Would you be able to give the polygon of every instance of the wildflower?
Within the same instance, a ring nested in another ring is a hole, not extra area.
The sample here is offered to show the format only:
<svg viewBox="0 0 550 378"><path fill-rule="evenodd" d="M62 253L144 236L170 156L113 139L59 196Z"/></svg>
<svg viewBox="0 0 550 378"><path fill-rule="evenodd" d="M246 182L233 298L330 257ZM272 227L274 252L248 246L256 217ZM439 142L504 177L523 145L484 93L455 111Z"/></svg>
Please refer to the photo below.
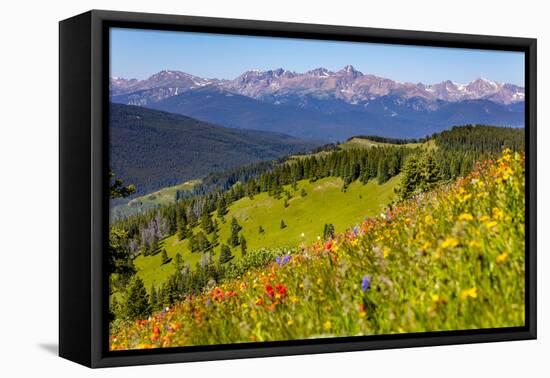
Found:
<svg viewBox="0 0 550 378"><path fill-rule="evenodd" d="M256 305L260 306L264 304L264 302L262 298L260 297L259 296L255 303L255 305Z"/></svg>
<svg viewBox="0 0 550 378"><path fill-rule="evenodd" d="M497 255L496 261L498 264L502 263L506 261L509 255L508 252L503 252L503 253L498 256Z"/></svg>
<svg viewBox="0 0 550 378"><path fill-rule="evenodd" d="M462 292L460 294L460 299L463 300L470 298L474 299L477 298L477 291L476 287L473 287L468 289L462 290Z"/></svg>
<svg viewBox="0 0 550 378"><path fill-rule="evenodd" d="M361 287L362 291L365 292L371 288L371 281L369 277L368 276L364 276L362 280Z"/></svg>
<svg viewBox="0 0 550 378"><path fill-rule="evenodd" d="M286 295L287 291L287 289L283 284L279 283L275 285L275 288L280 296L284 297Z"/></svg>
<svg viewBox="0 0 550 378"><path fill-rule="evenodd" d="M332 323L328 320L323 324L323 328L328 331L329 330L332 328Z"/></svg>
<svg viewBox="0 0 550 378"><path fill-rule="evenodd" d="M458 220L461 221L469 221L473 220L473 216L469 213L463 213L459 215Z"/></svg>
<svg viewBox="0 0 550 378"><path fill-rule="evenodd" d="M431 298L432 298L432 301L437 303L438 301L439 303L440 297L438 294L433 294Z"/></svg>
<svg viewBox="0 0 550 378"><path fill-rule="evenodd" d="M303 231L300 236L303 238L305 237L305 233Z"/></svg>
<svg viewBox="0 0 550 378"><path fill-rule="evenodd" d="M468 243L469 247L473 248L477 248L481 247L481 243L477 240L472 240Z"/></svg>
<svg viewBox="0 0 550 378"><path fill-rule="evenodd" d="M384 247L383 252L383 257L386 258L389 256L390 250L388 247Z"/></svg>
<svg viewBox="0 0 550 378"><path fill-rule="evenodd" d="M293 321L292 319L291 319L287 321L287 326L292 326L294 322Z"/></svg>
<svg viewBox="0 0 550 378"><path fill-rule="evenodd" d="M495 220L499 220L503 219L503 211L496 207L495 206L492 210L493 217Z"/></svg>
<svg viewBox="0 0 550 378"><path fill-rule="evenodd" d="M427 224L432 224L434 223L433 221L433 217L429 214L424 217L424 222Z"/></svg>
<svg viewBox="0 0 550 378"><path fill-rule="evenodd" d="M486 222L491 219L490 218L488 215L482 215L479 220L482 222Z"/></svg>
<svg viewBox="0 0 550 378"><path fill-rule="evenodd" d="M273 297L275 293L272 285L268 284L266 286L265 284L265 289L268 295L268 296Z"/></svg>
<svg viewBox="0 0 550 378"><path fill-rule="evenodd" d="M459 243L459 241L455 238L451 237L447 237L441 244L441 247L444 248L452 248L456 247Z"/></svg>
<svg viewBox="0 0 550 378"><path fill-rule="evenodd" d="M354 226L353 228L353 232L355 236L357 236L359 232L359 228L358 226Z"/></svg>
<svg viewBox="0 0 550 378"><path fill-rule="evenodd" d="M332 249L333 243L332 241L327 241L329 242L325 243L325 250L329 251L330 250Z"/></svg>
<svg viewBox="0 0 550 378"><path fill-rule="evenodd" d="M497 224L497 222L495 221L490 221L485 223L486 228L490 229L494 228Z"/></svg>

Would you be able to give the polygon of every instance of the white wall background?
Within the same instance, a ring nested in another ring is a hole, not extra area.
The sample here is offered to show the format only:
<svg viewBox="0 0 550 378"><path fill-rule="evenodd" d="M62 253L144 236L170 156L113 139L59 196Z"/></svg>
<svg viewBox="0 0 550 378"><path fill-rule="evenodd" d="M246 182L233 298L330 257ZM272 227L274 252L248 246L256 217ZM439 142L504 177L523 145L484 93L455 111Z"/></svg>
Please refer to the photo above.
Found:
<svg viewBox="0 0 550 378"><path fill-rule="evenodd" d="M0 237L0 375L4 377L31 376L132 376L243 377L340 376L383 377L406 376L439 377L496 376L500 377L541 376L550 373L550 327L546 321L550 312L548 296L550 268L548 231L549 200L547 196L550 176L547 170L550 158L546 145L550 142L545 90L550 84L545 68L549 65L550 31L545 1L493 1L465 0L449 2L438 0L317 1L293 0L261 1L234 0L166 1L137 0L119 1L110 0L44 1L7 0L1 4L0 61ZM56 356L57 333L58 159L58 74L58 21L91 8L330 24L533 37L539 38L538 104L539 166L539 340L531 341L302 356L95 370L86 369Z"/></svg>

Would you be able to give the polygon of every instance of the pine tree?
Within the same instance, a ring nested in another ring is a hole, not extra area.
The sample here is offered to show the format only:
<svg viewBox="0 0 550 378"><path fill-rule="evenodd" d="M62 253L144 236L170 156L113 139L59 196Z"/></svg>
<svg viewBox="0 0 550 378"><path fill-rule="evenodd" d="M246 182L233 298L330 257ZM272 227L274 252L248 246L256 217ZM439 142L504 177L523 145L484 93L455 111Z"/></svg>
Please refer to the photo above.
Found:
<svg viewBox="0 0 550 378"><path fill-rule="evenodd" d="M201 231L199 231L196 236L196 242L198 247L198 251L204 253L208 252L212 250L212 246L206 235Z"/></svg>
<svg viewBox="0 0 550 378"><path fill-rule="evenodd" d="M229 240L229 244L233 247L239 245L239 233L242 227L239 225L235 217L233 217L231 221L231 232Z"/></svg>
<svg viewBox="0 0 550 378"><path fill-rule="evenodd" d="M281 218L280 224L280 228L283 229L287 227L287 226L284 220L282 219Z"/></svg>
<svg viewBox="0 0 550 378"><path fill-rule="evenodd" d="M149 300L149 295L148 295L142 280L136 275L134 275L129 285L125 296L124 307L124 315L126 319L133 320L146 317L151 311Z"/></svg>
<svg viewBox="0 0 550 378"><path fill-rule="evenodd" d="M228 245L222 244L219 258L219 263L222 264L226 263L233 259L234 255L233 257L231 250Z"/></svg>
<svg viewBox="0 0 550 378"><path fill-rule="evenodd" d="M246 255L247 251L247 242L244 236L241 233L240 240L241 256L243 257Z"/></svg>
<svg viewBox="0 0 550 378"><path fill-rule="evenodd" d="M163 265L169 262L170 260L165 249L162 249L161 253L161 257L162 265Z"/></svg>
<svg viewBox="0 0 550 378"><path fill-rule="evenodd" d="M326 240L334 238L335 234L335 229L333 224L329 223L324 225L323 236L324 240Z"/></svg>
<svg viewBox="0 0 550 378"><path fill-rule="evenodd" d="M178 240L182 240L186 239L188 234L187 223L184 217L178 217L177 224L177 232Z"/></svg>
<svg viewBox="0 0 550 378"><path fill-rule="evenodd" d="M158 297L157 293L158 294L154 286L155 285L152 285L150 291L149 298L150 296L150 305L151 311L154 311L158 309L159 307Z"/></svg>
<svg viewBox="0 0 550 378"><path fill-rule="evenodd" d="M201 216L201 228L207 233L205 234L209 234L213 231L214 227L212 220L209 213L205 210Z"/></svg>
<svg viewBox="0 0 550 378"><path fill-rule="evenodd" d="M217 214L219 218L223 218L223 216L227 214L227 204L224 196L222 195L218 201L217 206Z"/></svg>
<svg viewBox="0 0 550 378"><path fill-rule="evenodd" d="M178 252L175 257L174 263L176 268L176 271L179 273L183 269L184 265L184 261L180 253Z"/></svg>
<svg viewBox="0 0 550 378"><path fill-rule="evenodd" d="M307 193L305 189L303 187L301 190L301 197L303 197L307 196Z"/></svg>
<svg viewBox="0 0 550 378"><path fill-rule="evenodd" d="M217 230L215 229L214 229L212 234L211 241L212 242L210 242L213 248L218 246L219 244L219 234Z"/></svg>
<svg viewBox="0 0 550 378"><path fill-rule="evenodd" d="M388 168L388 163L385 158L381 158L379 161L378 167L378 171L377 176L378 184L382 184L388 181L389 177Z"/></svg>

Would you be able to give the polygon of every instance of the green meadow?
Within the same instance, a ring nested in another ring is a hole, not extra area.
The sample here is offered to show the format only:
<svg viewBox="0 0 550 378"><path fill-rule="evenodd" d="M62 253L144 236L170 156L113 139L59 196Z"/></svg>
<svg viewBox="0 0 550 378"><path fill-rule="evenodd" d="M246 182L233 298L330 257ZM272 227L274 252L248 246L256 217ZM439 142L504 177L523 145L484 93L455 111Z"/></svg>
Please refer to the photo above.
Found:
<svg viewBox="0 0 550 378"><path fill-rule="evenodd" d="M225 244L230 235L230 223L233 216L242 227L241 232L247 240L248 249L291 247L310 244L322 236L324 224L333 224L337 233L361 223L367 216L376 216L392 200L395 188L400 180L398 175L380 186L373 179L366 184L352 182L344 193L342 187L343 183L340 178L329 177L313 182L306 180L299 181L295 192L290 186L284 187L293 194L285 208L283 198L277 199L265 193L258 194L252 199L245 197L231 204L223 222L213 213L219 224L219 242ZM144 281L145 287L150 288L153 284L157 287L167 280L170 275L174 273L175 264L171 263L162 264L161 253L150 256L139 255L134 261L138 276ZM165 249L169 258L174 259L177 253L181 254L185 263L192 268L201 260L201 253L191 253L188 247L188 240L179 241L176 234L164 239L160 244L160 249ZM237 260L241 255L240 247L231 250ZM214 248L215 262L220 251L220 245ZM282 219L288 227L280 229ZM198 225L194 230L195 234L201 229ZM301 195L302 188L306 193L305 197ZM265 232L259 233L260 225Z"/></svg>

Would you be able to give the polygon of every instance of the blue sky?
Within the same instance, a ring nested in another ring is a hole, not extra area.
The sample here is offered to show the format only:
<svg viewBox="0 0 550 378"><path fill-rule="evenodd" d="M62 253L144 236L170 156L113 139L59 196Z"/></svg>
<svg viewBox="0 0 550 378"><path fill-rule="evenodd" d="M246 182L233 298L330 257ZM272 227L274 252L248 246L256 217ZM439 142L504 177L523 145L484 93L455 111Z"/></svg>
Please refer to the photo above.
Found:
<svg viewBox="0 0 550 378"><path fill-rule="evenodd" d="M514 52L408 46L277 38L219 35L213 34L127 29L111 28L111 76L143 79L164 69L180 70L194 75L207 78L232 79L245 71L252 69L266 70L280 68L301 72L320 67L335 71L349 64L364 73L373 74L399 81L430 84L449 79L459 83L466 83L480 77L524 86L524 53Z"/></svg>

